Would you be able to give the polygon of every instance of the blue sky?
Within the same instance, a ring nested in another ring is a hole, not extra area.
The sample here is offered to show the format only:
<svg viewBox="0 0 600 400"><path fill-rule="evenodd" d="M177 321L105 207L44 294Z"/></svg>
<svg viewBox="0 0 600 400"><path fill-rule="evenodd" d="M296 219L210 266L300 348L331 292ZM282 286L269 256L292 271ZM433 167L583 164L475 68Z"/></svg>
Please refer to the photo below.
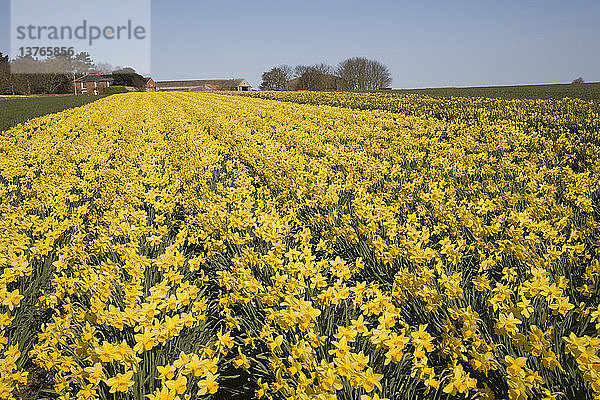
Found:
<svg viewBox="0 0 600 400"><path fill-rule="evenodd" d="M261 73L278 64L310 64L320 62L335 64L348 57L363 56L380 60L389 67L393 75L393 86L399 88L568 82L581 75L586 81L600 81L600 0L487 1L360 1L348 0L316 1L226 0L216 1L152 0L152 75L156 80L244 77L254 86L259 86ZM0 52L9 53L9 0L0 0Z"/></svg>

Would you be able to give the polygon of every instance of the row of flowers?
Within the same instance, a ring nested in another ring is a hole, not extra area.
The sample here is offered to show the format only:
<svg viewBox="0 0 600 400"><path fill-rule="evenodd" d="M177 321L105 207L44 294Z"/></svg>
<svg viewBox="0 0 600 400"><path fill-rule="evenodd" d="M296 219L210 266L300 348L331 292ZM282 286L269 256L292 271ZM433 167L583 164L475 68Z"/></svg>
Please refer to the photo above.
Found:
<svg viewBox="0 0 600 400"><path fill-rule="evenodd" d="M435 107L446 115L391 109L389 94L270 93L266 99L208 93L133 93L108 97L86 106L36 119L0 135L0 351L0 398L31 397L50 392L64 399L126 398L183 399L220 394L229 398L310 399L358 398L362 400L451 396L521 399L600 394L600 338L598 194L600 160L594 132L599 120L590 103L550 101L543 107L519 108L517 103L494 101L486 106L491 117L448 118L471 101L473 110L482 108L482 100L402 98L416 110ZM569 106L585 116L574 129ZM359 106L339 103L338 96Z"/></svg>

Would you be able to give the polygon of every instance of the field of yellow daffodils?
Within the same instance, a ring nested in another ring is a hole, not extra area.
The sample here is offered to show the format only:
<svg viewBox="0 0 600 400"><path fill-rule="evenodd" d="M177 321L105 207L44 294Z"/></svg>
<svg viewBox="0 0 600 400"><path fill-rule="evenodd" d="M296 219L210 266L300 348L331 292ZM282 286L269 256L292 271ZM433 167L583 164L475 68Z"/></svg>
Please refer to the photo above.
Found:
<svg viewBox="0 0 600 400"><path fill-rule="evenodd" d="M381 94L267 93L265 98L208 93L132 93L107 97L86 106L42 117L0 133L0 398L121 399L352 399L600 399L600 129L600 106L576 100L533 100L439 99Z"/></svg>

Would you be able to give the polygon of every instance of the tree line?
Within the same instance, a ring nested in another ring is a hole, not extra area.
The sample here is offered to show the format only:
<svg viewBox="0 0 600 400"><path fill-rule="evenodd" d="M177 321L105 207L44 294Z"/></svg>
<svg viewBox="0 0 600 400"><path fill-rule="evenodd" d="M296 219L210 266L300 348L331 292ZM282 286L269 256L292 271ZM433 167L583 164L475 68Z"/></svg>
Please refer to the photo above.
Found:
<svg viewBox="0 0 600 400"><path fill-rule="evenodd" d="M71 56L64 54L48 57L41 60L30 56L18 57L10 61L8 55L4 55L0 51L0 94L17 95L46 94L63 94L74 93L74 80L88 74L94 73L103 74L112 74L114 79L113 86L131 86L143 91L146 80L133 69L129 67L125 68L115 67L108 63L94 62L86 51Z"/></svg>
<svg viewBox="0 0 600 400"><path fill-rule="evenodd" d="M299 65L294 68L288 65L279 65L262 74L261 90L376 90L389 87L392 82L391 72L387 66L376 60L372 60L362 57L354 57L344 60L334 67L324 63L320 63L312 65Z"/></svg>

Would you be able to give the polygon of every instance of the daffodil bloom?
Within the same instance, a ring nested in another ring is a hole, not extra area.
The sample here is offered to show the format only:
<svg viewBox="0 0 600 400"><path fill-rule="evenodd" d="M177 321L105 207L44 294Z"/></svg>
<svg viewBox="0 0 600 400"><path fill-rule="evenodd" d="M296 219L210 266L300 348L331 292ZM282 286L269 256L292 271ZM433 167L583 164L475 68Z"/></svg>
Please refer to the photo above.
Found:
<svg viewBox="0 0 600 400"><path fill-rule="evenodd" d="M187 388L187 379L184 375L180 375L176 380L169 380L165 382L165 386L178 394L182 394L186 392Z"/></svg>
<svg viewBox="0 0 600 400"><path fill-rule="evenodd" d="M96 385L103 379L105 379L103 368L101 363L95 363L93 366L89 367L85 367L84 370L87 375L87 379L91 384Z"/></svg>
<svg viewBox="0 0 600 400"><path fill-rule="evenodd" d="M176 392L170 390L165 386L163 386L160 390L156 390L154 393L146 395L146 397L150 400L174 400L177 396Z"/></svg>
<svg viewBox="0 0 600 400"><path fill-rule="evenodd" d="M242 354L241 349L238 348L238 356L233 360L233 364L235 368L242 368L246 370L250 367L249 359L245 356L247 355Z"/></svg>
<svg viewBox="0 0 600 400"><path fill-rule="evenodd" d="M198 392L199 395L212 394L216 393L219 387L218 380L217 382L218 375L213 375L212 373L208 372L205 377L198 382L199 391Z"/></svg>
<svg viewBox="0 0 600 400"><path fill-rule="evenodd" d="M157 366L157 369L160 375L160 379L163 380L172 380L174 377L176 372L176 368L172 365L167 365L165 366Z"/></svg>
<svg viewBox="0 0 600 400"><path fill-rule="evenodd" d="M495 327L499 332L508 332L509 334L513 334L518 332L518 325L522 323L522 321L515 317L512 312L508 314L501 313L498 321Z"/></svg>
<svg viewBox="0 0 600 400"><path fill-rule="evenodd" d="M217 333L218 341L219 345L223 348L229 348L233 347L234 343L233 340L230 335L230 332L225 332L227 333L223 334L220 332Z"/></svg>
<svg viewBox="0 0 600 400"><path fill-rule="evenodd" d="M127 392L129 388L135 384L132 380L133 375L133 371L129 370L123 374L118 374L114 377L105 380L106 384L110 387L110 393L121 392Z"/></svg>
<svg viewBox="0 0 600 400"><path fill-rule="evenodd" d="M376 387L381 391L382 387L380 382L384 375L382 374L376 374L370 366L364 373L360 374L361 378L361 382L362 386L365 391L370 392Z"/></svg>

